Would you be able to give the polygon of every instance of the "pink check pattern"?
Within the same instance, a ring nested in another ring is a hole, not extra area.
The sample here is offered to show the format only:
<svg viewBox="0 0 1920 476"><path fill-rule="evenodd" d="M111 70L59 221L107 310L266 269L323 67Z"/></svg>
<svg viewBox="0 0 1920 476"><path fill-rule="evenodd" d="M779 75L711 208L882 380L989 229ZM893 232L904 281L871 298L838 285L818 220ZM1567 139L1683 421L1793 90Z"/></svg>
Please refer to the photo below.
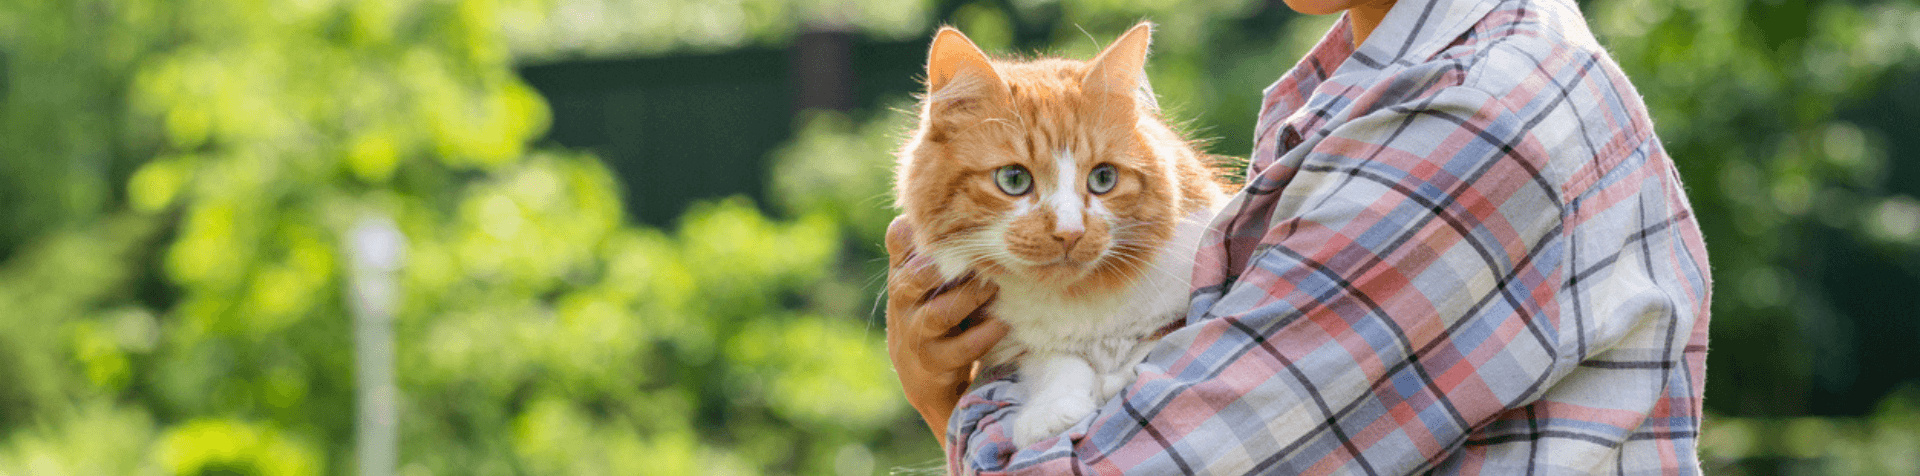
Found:
<svg viewBox="0 0 1920 476"><path fill-rule="evenodd" d="M1309 55L1266 91L1246 186L1213 224L1198 255L1188 325L1166 337L1142 365L1137 383L1059 437L1020 449L1009 442L1008 417L1022 399L1008 377L979 383L963 399L948 427L950 471L961 474L1696 474L1711 282L1705 248L1675 169L1654 133L1643 103L1569 0L1400 0L1365 43L1353 49L1347 20L1340 20Z"/></svg>

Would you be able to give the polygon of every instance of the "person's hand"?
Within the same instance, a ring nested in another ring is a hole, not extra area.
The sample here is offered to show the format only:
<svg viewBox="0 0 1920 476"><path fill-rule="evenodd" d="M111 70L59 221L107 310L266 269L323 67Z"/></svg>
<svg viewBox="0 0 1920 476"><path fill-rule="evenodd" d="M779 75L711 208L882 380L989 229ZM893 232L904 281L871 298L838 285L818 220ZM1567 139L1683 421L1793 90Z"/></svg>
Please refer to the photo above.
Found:
<svg viewBox="0 0 1920 476"><path fill-rule="evenodd" d="M1004 323L985 315L984 305L997 293L997 286L969 275L951 283L943 283L929 258L913 252L912 224L902 216L890 223L886 237L889 259L887 319L886 331L889 355L909 403L919 412L941 444L945 445L945 427L959 399L971 382L973 365L1009 332Z"/></svg>

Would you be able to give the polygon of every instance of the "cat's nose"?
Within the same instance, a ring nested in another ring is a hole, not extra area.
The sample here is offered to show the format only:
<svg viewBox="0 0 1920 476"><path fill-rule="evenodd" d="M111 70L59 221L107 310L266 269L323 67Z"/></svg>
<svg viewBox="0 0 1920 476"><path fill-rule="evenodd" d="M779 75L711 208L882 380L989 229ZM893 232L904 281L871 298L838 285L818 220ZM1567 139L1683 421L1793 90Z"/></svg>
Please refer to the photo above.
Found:
<svg viewBox="0 0 1920 476"><path fill-rule="evenodd" d="M1057 242L1061 243L1063 252L1071 252L1084 233L1084 229L1055 229L1052 235Z"/></svg>

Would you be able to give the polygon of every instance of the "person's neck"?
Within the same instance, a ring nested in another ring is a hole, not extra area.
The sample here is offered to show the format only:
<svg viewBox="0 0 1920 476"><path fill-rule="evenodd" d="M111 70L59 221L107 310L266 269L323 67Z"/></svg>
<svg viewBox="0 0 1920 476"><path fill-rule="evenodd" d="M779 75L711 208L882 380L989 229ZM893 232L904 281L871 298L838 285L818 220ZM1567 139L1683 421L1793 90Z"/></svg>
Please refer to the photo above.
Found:
<svg viewBox="0 0 1920 476"><path fill-rule="evenodd" d="M1353 46L1356 50L1381 22L1394 5L1397 0L1376 0L1351 7L1348 11L1349 22L1352 30Z"/></svg>

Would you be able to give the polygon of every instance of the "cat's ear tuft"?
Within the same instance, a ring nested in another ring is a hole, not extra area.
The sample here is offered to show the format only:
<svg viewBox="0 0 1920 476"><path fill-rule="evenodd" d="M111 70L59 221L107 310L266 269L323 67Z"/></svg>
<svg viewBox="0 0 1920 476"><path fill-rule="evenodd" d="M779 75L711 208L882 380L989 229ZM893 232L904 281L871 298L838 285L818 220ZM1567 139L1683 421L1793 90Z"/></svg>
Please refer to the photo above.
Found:
<svg viewBox="0 0 1920 476"><path fill-rule="evenodd" d="M936 34L929 53L927 76L929 99L933 102L966 102L971 99L988 99L1004 92L1006 87L986 55L974 43L958 30L951 27L942 27Z"/></svg>
<svg viewBox="0 0 1920 476"><path fill-rule="evenodd" d="M1152 26L1150 22L1141 22L1122 35L1090 62L1088 70L1082 80L1082 88L1089 91L1101 91L1132 97L1144 94L1151 108L1152 96L1148 89L1144 66L1149 50Z"/></svg>

